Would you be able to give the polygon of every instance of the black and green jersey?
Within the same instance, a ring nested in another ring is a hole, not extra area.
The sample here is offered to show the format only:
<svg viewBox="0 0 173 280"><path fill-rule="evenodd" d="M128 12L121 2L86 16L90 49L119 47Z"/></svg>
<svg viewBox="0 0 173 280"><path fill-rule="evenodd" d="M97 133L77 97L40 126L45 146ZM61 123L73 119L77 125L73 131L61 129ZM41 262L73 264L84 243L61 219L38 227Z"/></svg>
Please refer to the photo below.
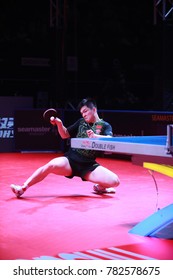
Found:
<svg viewBox="0 0 173 280"><path fill-rule="evenodd" d="M81 118L72 125L67 128L71 138L87 138L87 130L92 129L95 134L102 135L107 135L112 136L113 134L111 125L103 120L102 119L95 123L89 124L82 118ZM98 151L82 149L72 148L70 148L70 152L71 156L74 156L74 161L75 159L78 160L87 161L95 159L98 154Z"/></svg>

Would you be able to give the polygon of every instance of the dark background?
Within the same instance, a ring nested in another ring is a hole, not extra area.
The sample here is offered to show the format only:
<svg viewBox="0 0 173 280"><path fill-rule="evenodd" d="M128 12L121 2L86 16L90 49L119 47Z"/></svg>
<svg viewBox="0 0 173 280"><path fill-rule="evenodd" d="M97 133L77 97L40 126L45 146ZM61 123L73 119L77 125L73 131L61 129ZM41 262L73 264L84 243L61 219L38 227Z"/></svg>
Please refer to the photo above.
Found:
<svg viewBox="0 0 173 280"><path fill-rule="evenodd" d="M100 109L123 110L157 110L172 111L173 107L173 27L172 12L165 20L157 14L157 22L154 16L154 0L58 0L38 0L22 1L9 0L1 1L0 8L0 96L33 96L35 109L49 107L75 108L79 100L84 97L90 96L95 98ZM169 4L166 9L170 9L170 1L163 0L157 8L162 9L161 3Z"/></svg>

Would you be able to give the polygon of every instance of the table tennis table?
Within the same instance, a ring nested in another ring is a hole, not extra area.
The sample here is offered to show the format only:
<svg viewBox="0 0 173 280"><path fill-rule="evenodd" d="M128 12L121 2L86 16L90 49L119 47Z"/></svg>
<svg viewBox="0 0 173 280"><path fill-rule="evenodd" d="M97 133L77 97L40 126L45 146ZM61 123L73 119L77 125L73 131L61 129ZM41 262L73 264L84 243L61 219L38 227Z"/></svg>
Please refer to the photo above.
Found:
<svg viewBox="0 0 173 280"><path fill-rule="evenodd" d="M167 125L167 135L151 136L130 136L103 138L104 137L96 138L71 138L71 147L76 148L84 149L88 149L107 152L134 155L144 155L162 157L169 158L173 159L173 140L172 131L173 125Z"/></svg>
<svg viewBox="0 0 173 280"><path fill-rule="evenodd" d="M114 153L119 153L132 155L133 154L140 154L157 156L172 157L172 155L169 149L166 144L167 138L166 136L132 136L128 137L119 137L103 138L101 137L96 139L94 138L72 138L71 141L71 147L75 148L86 149L102 151Z"/></svg>
<svg viewBox="0 0 173 280"><path fill-rule="evenodd" d="M96 138L71 138L71 147L74 148L95 150L100 151L117 154L130 155L133 163L139 165L145 165L142 163L147 162L161 164L167 164L173 166L173 126L172 124L167 126L167 135L149 136L130 136L103 138L104 137Z"/></svg>

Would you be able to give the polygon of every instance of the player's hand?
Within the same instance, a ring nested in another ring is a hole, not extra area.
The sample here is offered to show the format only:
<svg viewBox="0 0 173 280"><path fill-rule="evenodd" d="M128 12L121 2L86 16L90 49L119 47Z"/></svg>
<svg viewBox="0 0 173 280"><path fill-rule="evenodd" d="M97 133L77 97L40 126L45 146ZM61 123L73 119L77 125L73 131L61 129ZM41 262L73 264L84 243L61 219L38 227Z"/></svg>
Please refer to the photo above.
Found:
<svg viewBox="0 0 173 280"><path fill-rule="evenodd" d="M97 135L93 132L94 131L90 129L90 130L85 131L87 132L87 136L90 138L95 138L96 136Z"/></svg>
<svg viewBox="0 0 173 280"><path fill-rule="evenodd" d="M55 125L59 123L62 123L61 119L60 119L56 117L56 118L52 116L50 119L50 123L53 125Z"/></svg>
<svg viewBox="0 0 173 280"><path fill-rule="evenodd" d="M50 123L53 125L56 125L55 119L56 118L52 116L50 119Z"/></svg>

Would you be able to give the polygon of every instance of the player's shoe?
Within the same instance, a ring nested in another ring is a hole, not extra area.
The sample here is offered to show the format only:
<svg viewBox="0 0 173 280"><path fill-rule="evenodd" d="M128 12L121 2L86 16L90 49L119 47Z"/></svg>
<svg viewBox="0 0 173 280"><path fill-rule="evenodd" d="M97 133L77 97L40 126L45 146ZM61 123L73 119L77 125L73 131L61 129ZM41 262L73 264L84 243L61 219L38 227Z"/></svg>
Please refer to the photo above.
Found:
<svg viewBox="0 0 173 280"><path fill-rule="evenodd" d="M102 186L98 184L95 184L93 187L94 192L98 194L102 194L107 193L108 194L112 193L116 193L115 189L110 187L111 188L105 188Z"/></svg>
<svg viewBox="0 0 173 280"><path fill-rule="evenodd" d="M20 197L26 190L26 187L24 187L17 185L11 184L11 186L10 186L13 192L15 193L16 197Z"/></svg>

